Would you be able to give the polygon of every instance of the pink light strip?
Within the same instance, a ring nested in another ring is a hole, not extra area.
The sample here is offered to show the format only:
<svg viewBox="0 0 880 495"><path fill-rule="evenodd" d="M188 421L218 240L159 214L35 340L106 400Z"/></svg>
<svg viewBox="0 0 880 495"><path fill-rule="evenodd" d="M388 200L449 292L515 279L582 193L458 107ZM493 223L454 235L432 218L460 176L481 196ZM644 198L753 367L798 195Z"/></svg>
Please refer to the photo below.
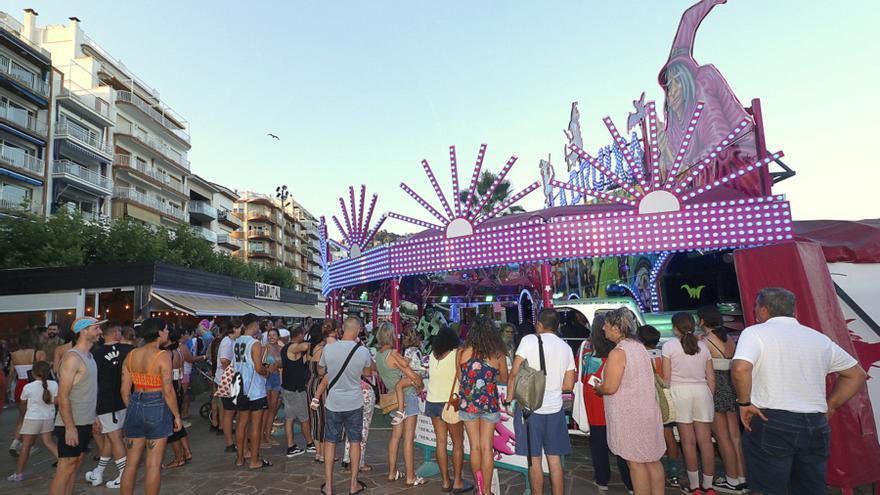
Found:
<svg viewBox="0 0 880 495"><path fill-rule="evenodd" d="M404 190L414 199L426 210L433 214L437 219L441 221L444 225L450 221L444 217L433 207L429 204L419 195L412 190L409 186L404 183L400 183L400 187Z"/></svg>
<svg viewBox="0 0 880 495"><path fill-rule="evenodd" d="M716 180L711 184L704 185L697 189L692 191L684 196L682 200L687 201L708 191L714 188L723 185L740 177L753 172L784 156L783 151L779 151L744 168L739 169L720 179Z"/></svg>
<svg viewBox="0 0 880 495"><path fill-rule="evenodd" d="M344 218L347 229L346 231L343 231L343 233L346 237L350 239L349 233L353 232L347 209L346 209L343 198L339 198L339 202ZM341 231L341 225L339 225L340 229Z"/></svg>
<svg viewBox="0 0 880 495"><path fill-rule="evenodd" d="M392 212L387 214L389 217L404 221L427 228L442 231L445 229L442 226L419 220L408 216L395 213Z"/></svg>
<svg viewBox="0 0 880 495"><path fill-rule="evenodd" d="M531 184L516 194L497 206L487 215L481 218L474 226L475 228L490 219L494 217L536 189L541 185L536 181Z"/></svg>
<svg viewBox="0 0 880 495"><path fill-rule="evenodd" d="M623 189L630 193L634 198L638 198L642 196L642 194L620 177L612 170L601 163L586 152L576 145L572 144L567 148L577 154L581 159L586 160L597 169Z"/></svg>
<svg viewBox="0 0 880 495"><path fill-rule="evenodd" d="M352 228L350 231L349 237L353 242L357 242L357 240L360 234L359 230L357 215L355 206L355 202L354 187L350 185L349 190L350 209L351 215L351 222Z"/></svg>
<svg viewBox="0 0 880 495"><path fill-rule="evenodd" d="M379 230L379 229L387 218L387 215L382 214L384 215L380 216L375 226L371 230L364 240L361 246L362 249L366 249L366 248L372 240L375 235Z"/></svg>
<svg viewBox="0 0 880 495"><path fill-rule="evenodd" d="M372 216L377 199L377 194L373 194L371 200L370 205L367 211L367 215L365 221L363 225L365 230L369 227ZM369 242L366 239L363 243L364 246Z"/></svg>
<svg viewBox="0 0 880 495"><path fill-rule="evenodd" d="M658 142L658 134L657 115L655 101L648 102L648 151L651 157L652 170L651 175L653 184L651 190L659 190L663 185L663 179L661 176L659 147Z"/></svg>
<svg viewBox="0 0 880 495"><path fill-rule="evenodd" d="M745 130L749 123L749 119L743 119L721 142L716 145L710 153L699 160L699 164L692 167L687 176L679 183L674 192L679 195L688 184L698 176L700 172L714 160L722 150L729 146L736 137ZM667 177L666 184L666 188L670 189L674 183L678 180L675 175L671 174Z"/></svg>
<svg viewBox="0 0 880 495"><path fill-rule="evenodd" d="M493 194L498 185L502 182L506 175L517 160L517 156L512 156L497 175L495 180L483 196L477 206L468 212L466 218L470 221L474 220L479 216L481 211Z"/></svg>
<svg viewBox="0 0 880 495"><path fill-rule="evenodd" d="M563 182L556 180L550 182L554 186L580 193L592 197L599 198L618 203L623 205L632 207L636 206L636 202L633 200L610 194L604 192L582 187L576 186L566 182Z"/></svg>
<svg viewBox="0 0 880 495"><path fill-rule="evenodd" d="M343 241L349 244L353 244L352 243L349 237L336 216L334 215L332 218L336 226L342 235Z"/></svg>
<svg viewBox="0 0 880 495"><path fill-rule="evenodd" d="M643 188L647 188L648 186L644 178L641 167L637 165L628 147L625 139L620 133L609 116L606 116L603 120L612 137L621 151L625 161L634 174L637 181ZM634 188L631 192L635 197L639 197L643 194L637 192Z"/></svg>
<svg viewBox="0 0 880 495"><path fill-rule="evenodd" d="M459 184L457 164L457 159L455 146L449 146L450 166L453 191L453 196L452 198L455 205L455 215L458 217L462 215L461 208L461 203L459 195Z"/></svg>
<svg viewBox="0 0 880 495"><path fill-rule="evenodd" d="M427 160L422 160L422 165L425 172L428 177L431 184L445 211L449 218L454 218L453 210L450 207L444 194L440 188L435 176Z"/></svg>
<svg viewBox="0 0 880 495"><path fill-rule="evenodd" d="M689 124L679 148L678 153L669 172L669 177L674 177L678 175L680 169L685 156L688 152L695 129L700 119L701 114L704 107L704 102L698 101L695 109ZM668 181L665 186L667 190L672 188L673 183Z"/></svg>
<svg viewBox="0 0 880 495"><path fill-rule="evenodd" d="M468 214L471 210L472 202L475 197L480 174L484 160L487 144L481 144L478 153L477 158L472 175L470 184L464 213Z"/></svg>
<svg viewBox="0 0 880 495"><path fill-rule="evenodd" d="M359 233L358 240L361 243L366 233L367 226L363 223L364 219L364 210L366 190L366 186L362 184L361 186L359 200L358 228Z"/></svg>

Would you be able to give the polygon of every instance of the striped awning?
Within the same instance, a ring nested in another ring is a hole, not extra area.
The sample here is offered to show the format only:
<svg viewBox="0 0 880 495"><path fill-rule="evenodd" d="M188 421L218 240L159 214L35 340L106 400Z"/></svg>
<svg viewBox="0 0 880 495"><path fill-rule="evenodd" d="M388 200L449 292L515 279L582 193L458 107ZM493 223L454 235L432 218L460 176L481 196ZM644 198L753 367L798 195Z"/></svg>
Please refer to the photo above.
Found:
<svg viewBox="0 0 880 495"><path fill-rule="evenodd" d="M42 186L43 182L39 180L30 177L13 171L6 168L0 167L0 174L26 183L35 186Z"/></svg>

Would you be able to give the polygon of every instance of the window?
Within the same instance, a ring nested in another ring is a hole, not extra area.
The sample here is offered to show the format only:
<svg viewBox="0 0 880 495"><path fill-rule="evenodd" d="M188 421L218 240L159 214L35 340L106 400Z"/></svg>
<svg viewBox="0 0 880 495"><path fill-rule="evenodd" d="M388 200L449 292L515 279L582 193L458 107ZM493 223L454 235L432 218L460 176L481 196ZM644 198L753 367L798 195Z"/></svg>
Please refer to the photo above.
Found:
<svg viewBox="0 0 880 495"><path fill-rule="evenodd" d="M12 183L3 183L0 192L0 198L3 204L17 206L24 202L30 201L32 197L32 190Z"/></svg>

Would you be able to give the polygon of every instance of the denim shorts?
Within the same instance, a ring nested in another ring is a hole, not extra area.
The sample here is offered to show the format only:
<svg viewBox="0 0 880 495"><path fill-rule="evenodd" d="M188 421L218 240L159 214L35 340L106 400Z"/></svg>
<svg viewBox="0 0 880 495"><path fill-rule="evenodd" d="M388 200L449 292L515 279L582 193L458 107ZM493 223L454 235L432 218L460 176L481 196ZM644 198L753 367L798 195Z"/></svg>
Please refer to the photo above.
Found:
<svg viewBox="0 0 880 495"><path fill-rule="evenodd" d="M420 414L420 402L418 394L413 388L407 388L404 392L404 417L416 416L416 415ZM388 414L394 414L395 410Z"/></svg>
<svg viewBox="0 0 880 495"><path fill-rule="evenodd" d="M531 413L527 419L528 429L523 421L522 411L518 406L515 413L514 424L515 435L517 439L515 451L517 455L528 455L532 457L539 457L543 455L567 455L571 453L571 448L566 417L563 409L555 413L545 414Z"/></svg>
<svg viewBox="0 0 880 495"><path fill-rule="evenodd" d="M459 417L461 421L468 422L480 420L495 424L500 422L501 416L500 412L484 412L472 413L461 410L459 412Z"/></svg>
<svg viewBox="0 0 880 495"><path fill-rule="evenodd" d="M270 373L266 379L266 390L270 391L281 392L281 380L280 373Z"/></svg>
<svg viewBox="0 0 880 495"><path fill-rule="evenodd" d="M154 440L169 437L173 431L173 419L172 414L165 402L162 392L133 392L130 397L123 428L126 438L145 438L149 440Z"/></svg>
<svg viewBox="0 0 880 495"><path fill-rule="evenodd" d="M341 443L343 436L343 431L347 435L347 439L351 442L359 443L362 439L363 419L363 407L354 410L341 412L336 412L326 409L325 420L325 441L332 443Z"/></svg>
<svg viewBox="0 0 880 495"><path fill-rule="evenodd" d="M447 403L445 402L427 402L426 400L424 414L427 417L432 418L441 417L443 409Z"/></svg>

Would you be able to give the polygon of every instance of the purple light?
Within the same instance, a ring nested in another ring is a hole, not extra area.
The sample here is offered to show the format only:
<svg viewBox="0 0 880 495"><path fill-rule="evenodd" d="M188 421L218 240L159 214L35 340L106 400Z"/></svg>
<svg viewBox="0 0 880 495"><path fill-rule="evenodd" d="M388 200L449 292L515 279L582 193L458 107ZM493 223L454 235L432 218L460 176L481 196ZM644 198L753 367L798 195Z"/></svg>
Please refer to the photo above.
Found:
<svg viewBox="0 0 880 495"><path fill-rule="evenodd" d="M425 172L428 177L430 182L444 209L449 218L453 218L453 212L449 205L445 196L440 188L435 176L427 160L422 160L422 165Z"/></svg>
<svg viewBox="0 0 880 495"><path fill-rule="evenodd" d="M610 117L606 117L603 120L609 132L617 145L623 156L625 161L639 183L643 188L647 187L641 168L637 164L632 155L625 140L616 127Z"/></svg>
<svg viewBox="0 0 880 495"><path fill-rule="evenodd" d="M714 184L708 184L704 185L700 188L685 195L683 199L687 201L722 184L725 184L744 175L751 173L772 162L784 156L783 151L779 151L744 168L739 169L724 177L714 182Z"/></svg>
<svg viewBox="0 0 880 495"><path fill-rule="evenodd" d="M373 194L367 212L366 218L364 224L364 230L368 229L371 221L375 205L378 197L377 194ZM368 236L364 241L361 247L364 248L369 242L372 236ZM384 221L385 216L383 214L381 221ZM373 231L375 234L375 229Z"/></svg>
<svg viewBox="0 0 880 495"><path fill-rule="evenodd" d="M487 147L487 144L481 144L478 153L471 179L465 209L465 213L470 212L471 210L472 202L475 196L477 186Z"/></svg>
<svg viewBox="0 0 880 495"><path fill-rule="evenodd" d="M357 224L358 220L356 216L355 202L354 187L350 185L349 190L350 207L351 215L351 225L349 229L349 237L353 243L358 241L359 234L359 227Z"/></svg>
<svg viewBox="0 0 880 495"><path fill-rule="evenodd" d="M345 238L348 239L346 242L350 242L350 238L348 233L352 232L352 228L347 209L346 208L343 199L339 197L339 204L342 211L347 229L343 230L337 220L337 226L340 230ZM336 219L334 215L334 221Z"/></svg>
<svg viewBox="0 0 880 495"><path fill-rule="evenodd" d="M367 247L386 219L388 215L384 215L380 216L376 224L369 233L364 240L361 246L363 250Z"/></svg>
<svg viewBox="0 0 880 495"><path fill-rule="evenodd" d="M678 153L667 177L676 177L692 141L693 134L699 121L702 111L704 107L704 103L700 101L697 104L692 116L691 120L680 145ZM668 180L666 189L670 187Z"/></svg>
<svg viewBox="0 0 880 495"><path fill-rule="evenodd" d="M452 181L453 195L453 201L455 205L455 216L462 216L461 207L461 202L459 196L459 186L456 151L455 146L449 146L450 168Z"/></svg>
<svg viewBox="0 0 880 495"><path fill-rule="evenodd" d="M517 156L512 156L510 158L496 177L495 181L491 185L474 209L468 212L466 218L470 221L474 220L491 197L498 186L505 177L513 165L517 160Z"/></svg>
<svg viewBox="0 0 880 495"><path fill-rule="evenodd" d="M583 194L592 197L600 198L627 206L635 206L635 201L589 188L575 186L569 183L554 180L551 181L551 185Z"/></svg>
<svg viewBox="0 0 880 495"><path fill-rule="evenodd" d="M478 226L488 220L494 217L539 187L540 183L536 181L525 188L521 191L500 204L493 209L488 215L481 217L474 227Z"/></svg>
<svg viewBox="0 0 880 495"><path fill-rule="evenodd" d="M594 167L616 184L628 192L635 198L639 198L643 195L625 180L620 177L612 170L604 164L599 162L588 153L576 145L572 144L568 148L582 159L587 161Z"/></svg>
<svg viewBox="0 0 880 495"><path fill-rule="evenodd" d="M690 172L678 185L674 191L678 196L686 186L699 175L704 168L713 162L719 153L733 142L734 138L742 132L747 127L749 123L748 119L743 119L732 131L705 156L699 160L698 164L692 168ZM670 174L667 178L665 187L667 190L672 188L678 179L675 174Z"/></svg>
<svg viewBox="0 0 880 495"><path fill-rule="evenodd" d="M428 211L444 224L448 223L448 219L438 212L434 207L429 204L419 195L412 190L409 186L404 183L400 183L400 187L410 195L414 199L426 210Z"/></svg>
<svg viewBox="0 0 880 495"><path fill-rule="evenodd" d="M358 221L358 241L361 242L363 241L367 226L364 222L364 209L366 190L366 186L362 184L360 191L358 210L359 208Z"/></svg>
<svg viewBox="0 0 880 495"><path fill-rule="evenodd" d="M437 230L443 230L442 226L434 224L413 218L408 216L395 213L392 212L388 214L389 217L404 221L427 228Z"/></svg>
<svg viewBox="0 0 880 495"><path fill-rule="evenodd" d="M344 242L350 245L353 244L352 240L351 240L346 232L342 227L337 217L334 215L332 218L337 228L342 236ZM348 249L347 247L346 250Z"/></svg>

